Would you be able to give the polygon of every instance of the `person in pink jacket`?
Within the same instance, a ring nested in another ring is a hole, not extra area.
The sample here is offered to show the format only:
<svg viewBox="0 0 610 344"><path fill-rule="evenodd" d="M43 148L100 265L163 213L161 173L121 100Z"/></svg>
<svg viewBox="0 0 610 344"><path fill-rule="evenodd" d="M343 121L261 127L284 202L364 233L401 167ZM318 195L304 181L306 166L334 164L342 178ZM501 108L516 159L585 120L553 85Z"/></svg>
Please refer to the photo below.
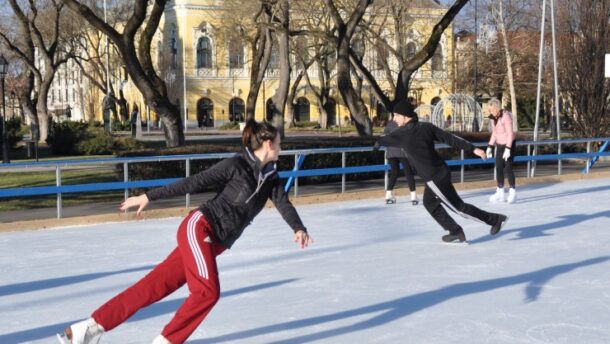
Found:
<svg viewBox="0 0 610 344"><path fill-rule="evenodd" d="M513 124L512 115L509 111L502 109L500 101L496 98L491 98L488 103L490 115L489 118L492 131L487 150L487 156L491 157L495 150L495 162L497 186L496 192L490 198L491 203L506 201L513 204L516 200L515 177L513 170L513 165L515 142L515 134L513 130ZM505 199L504 183L505 175L509 185L508 199Z"/></svg>

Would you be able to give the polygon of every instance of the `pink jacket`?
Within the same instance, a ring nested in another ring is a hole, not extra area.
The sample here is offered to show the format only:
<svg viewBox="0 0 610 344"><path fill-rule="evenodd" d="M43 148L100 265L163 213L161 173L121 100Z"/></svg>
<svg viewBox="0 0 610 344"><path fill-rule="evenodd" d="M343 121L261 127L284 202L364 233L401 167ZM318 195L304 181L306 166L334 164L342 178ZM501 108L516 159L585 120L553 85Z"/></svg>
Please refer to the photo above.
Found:
<svg viewBox="0 0 610 344"><path fill-rule="evenodd" d="M515 139L515 134L513 130L513 126L512 115L509 111L502 109L500 115L496 120L492 117L490 117L490 124L492 128L492 134L489 143L490 146L493 146L494 144L505 145L510 148L512 143Z"/></svg>

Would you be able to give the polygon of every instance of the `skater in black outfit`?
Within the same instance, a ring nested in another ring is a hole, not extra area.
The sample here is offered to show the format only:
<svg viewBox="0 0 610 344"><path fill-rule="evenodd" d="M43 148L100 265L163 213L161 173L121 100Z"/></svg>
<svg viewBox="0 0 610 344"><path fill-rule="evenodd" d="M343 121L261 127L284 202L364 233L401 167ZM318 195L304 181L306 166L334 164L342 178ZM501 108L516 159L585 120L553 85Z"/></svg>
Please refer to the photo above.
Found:
<svg viewBox="0 0 610 344"><path fill-rule="evenodd" d="M406 101L400 101L393 108L396 123L401 127L388 135L381 137L375 144L376 150L381 146L392 147L399 147L405 150L413 167L426 184L423 198L423 202L426 209L433 217L449 234L442 236L444 242L467 241L463 230L441 205L466 218L476 219L491 226L490 234L494 235L498 233L507 220L505 215L487 212L465 202L460 198L452 184L450 171L443 159L439 156L434 146L436 140L486 159L486 154L483 150L476 148L469 142L447 132L429 123L419 122L411 104Z"/></svg>
<svg viewBox="0 0 610 344"><path fill-rule="evenodd" d="M391 169L390 170L389 178L385 197L386 203L391 204L396 202L395 196L393 192L396 182L400 173L400 164L402 164L405 176L409 187L412 205L417 205L418 201L414 176L414 172L409 163L405 152L402 148L396 147L387 147L386 156ZM395 121L391 119L385 127L384 132L387 135L399 128Z"/></svg>

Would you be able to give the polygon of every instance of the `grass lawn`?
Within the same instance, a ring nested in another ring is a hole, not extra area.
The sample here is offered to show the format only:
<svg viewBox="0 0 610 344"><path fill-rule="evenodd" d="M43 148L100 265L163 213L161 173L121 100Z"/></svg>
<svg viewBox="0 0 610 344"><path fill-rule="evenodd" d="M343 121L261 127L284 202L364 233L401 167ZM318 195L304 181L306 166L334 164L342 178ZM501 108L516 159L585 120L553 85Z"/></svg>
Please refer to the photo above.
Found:
<svg viewBox="0 0 610 344"><path fill-rule="evenodd" d="M13 188L26 187L49 186L55 185L55 171L25 172L4 172L0 173L0 188ZM69 185L120 181L122 180L112 168L102 168L98 167L74 170L66 170L61 172L62 185ZM33 196L17 198L3 199L0 202L0 211L20 210L51 207L55 207L56 203L56 195L49 195L47 196ZM64 206L112 201L117 201L124 195L122 190L104 192L92 193L65 194L61 196Z"/></svg>

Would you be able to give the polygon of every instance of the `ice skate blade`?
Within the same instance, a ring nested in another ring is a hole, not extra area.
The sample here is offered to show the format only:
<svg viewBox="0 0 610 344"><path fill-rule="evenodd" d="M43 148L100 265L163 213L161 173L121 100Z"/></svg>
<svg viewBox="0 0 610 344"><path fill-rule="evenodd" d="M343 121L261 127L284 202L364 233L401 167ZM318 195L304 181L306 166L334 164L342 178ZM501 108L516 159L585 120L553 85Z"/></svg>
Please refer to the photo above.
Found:
<svg viewBox="0 0 610 344"><path fill-rule="evenodd" d="M468 246L471 244L467 241L463 241L463 242L458 241L448 242L442 241L443 246L444 245L451 246Z"/></svg>
<svg viewBox="0 0 610 344"><path fill-rule="evenodd" d="M386 200L386 205L393 204L397 203L396 202L395 200Z"/></svg>

